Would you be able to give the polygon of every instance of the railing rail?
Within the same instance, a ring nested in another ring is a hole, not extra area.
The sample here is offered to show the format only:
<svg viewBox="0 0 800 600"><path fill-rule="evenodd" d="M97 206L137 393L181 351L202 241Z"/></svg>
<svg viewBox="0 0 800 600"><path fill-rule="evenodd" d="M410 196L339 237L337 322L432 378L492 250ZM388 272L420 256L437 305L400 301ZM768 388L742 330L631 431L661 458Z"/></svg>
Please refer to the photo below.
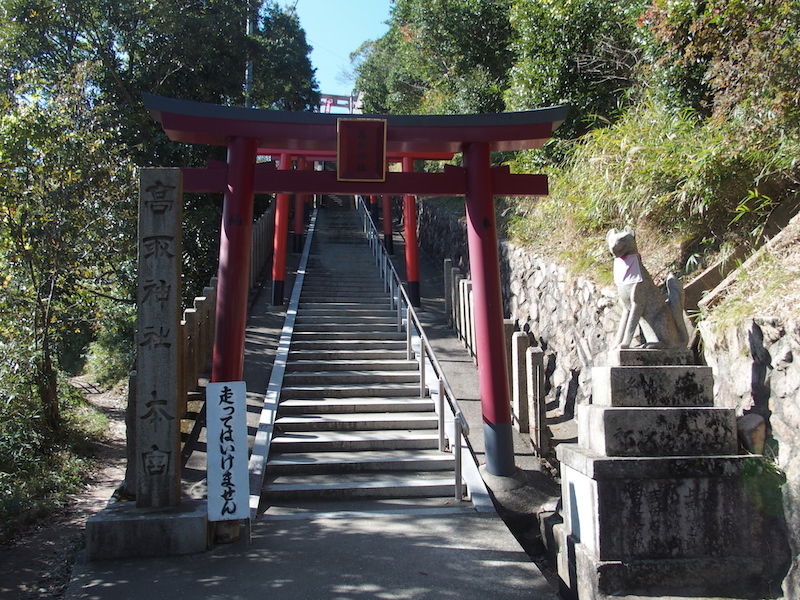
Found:
<svg viewBox="0 0 800 600"><path fill-rule="evenodd" d="M419 343L418 355L420 367L420 397L426 397L428 388L426 371L431 371L436 379L436 396L437 411L439 418L439 451L447 451L447 440L455 461L455 498L460 501L464 499L461 456L462 442L463 436L469 434L469 426L430 343L424 332L421 322L386 251L367 205L359 195L357 201L357 208L362 218L363 230L367 237L377 265L391 298L391 308L397 310L397 331L402 331L405 323L407 344L407 357L410 361L416 354L413 345L415 332ZM449 437L445 423L445 399L453 418L453 432Z"/></svg>

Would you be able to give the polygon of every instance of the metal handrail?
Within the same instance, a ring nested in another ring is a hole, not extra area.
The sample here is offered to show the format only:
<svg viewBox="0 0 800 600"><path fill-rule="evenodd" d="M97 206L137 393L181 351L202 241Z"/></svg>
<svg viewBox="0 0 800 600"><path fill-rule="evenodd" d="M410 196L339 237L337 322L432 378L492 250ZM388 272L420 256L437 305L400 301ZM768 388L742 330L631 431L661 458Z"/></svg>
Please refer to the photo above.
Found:
<svg viewBox="0 0 800 600"><path fill-rule="evenodd" d="M399 276L383 244L380 240L380 235L362 196L356 196L356 203L363 220L363 228L384 281L391 298L391 308L397 308L398 315L397 330L401 331L405 320L407 337L407 357L410 361L414 355L412 347L412 324L420 340L420 396L425 397L427 388L425 380L426 361L432 368L437 378L437 412L439 416L439 451L447 451L445 441L446 433L444 425L444 399L446 398L453 416L454 434L450 444L450 449L454 455L455 463L455 498L463 501L463 490L461 456L462 437L469 434L469 426L430 343L423 330L421 322L410 300ZM402 319L404 310L406 319Z"/></svg>

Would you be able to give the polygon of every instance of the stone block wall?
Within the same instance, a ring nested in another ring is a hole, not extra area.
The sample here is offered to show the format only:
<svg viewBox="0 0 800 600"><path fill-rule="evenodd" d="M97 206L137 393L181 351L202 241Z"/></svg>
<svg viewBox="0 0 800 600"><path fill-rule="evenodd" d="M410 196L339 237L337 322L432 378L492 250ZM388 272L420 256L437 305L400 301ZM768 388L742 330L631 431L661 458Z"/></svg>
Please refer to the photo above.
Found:
<svg viewBox="0 0 800 600"><path fill-rule="evenodd" d="M774 454L778 465L785 475L786 483L782 485L779 505L772 507L774 512L782 511L788 533L792 563L789 573L783 582L784 598L800 598L800 361L793 360L800 355L800 323L795 321L783 323L771 318L754 318L734 327L718 331L702 321L699 326L703 343L705 361L712 367L715 377L715 401L717 405L735 408L738 414L757 414L764 418L774 443L766 445L765 454Z"/></svg>
<svg viewBox="0 0 800 600"><path fill-rule="evenodd" d="M619 310L616 305L616 288L602 287L586 278L573 276L563 267L555 265L508 242L500 242L501 273L505 317L514 321L517 329L528 333L533 343L543 349L546 374L545 391L548 402L555 402L568 417L573 414L575 405L589 403L591 395L591 369L594 365L594 357L605 353L617 327ZM460 267L463 274L468 274L469 262L465 220L438 206L436 199L423 200L418 203L418 238L423 249L437 260L450 258L454 267Z"/></svg>
<svg viewBox="0 0 800 600"><path fill-rule="evenodd" d="M755 413L763 417L776 445L770 450L777 454L777 464L788 479L778 492L778 506L770 510L784 513L775 517L770 534L777 547L788 531L792 563L791 570L782 585L786 598L800 598L800 322L780 323L769 317L751 320L721 333L715 333L701 323L699 328L706 362L713 370L715 381L715 405L735 408L738 416ZM546 401L556 402L568 417L574 415L575 404L590 404L592 391L591 370L607 352L619 320L616 288L603 287L588 279L570 274L567 270L508 242L500 242L500 252L505 316L544 350ZM438 261L449 258L467 275L469 266L465 220L436 205L436 200L418 201L418 235L422 248ZM777 549L776 560L782 560L782 550Z"/></svg>

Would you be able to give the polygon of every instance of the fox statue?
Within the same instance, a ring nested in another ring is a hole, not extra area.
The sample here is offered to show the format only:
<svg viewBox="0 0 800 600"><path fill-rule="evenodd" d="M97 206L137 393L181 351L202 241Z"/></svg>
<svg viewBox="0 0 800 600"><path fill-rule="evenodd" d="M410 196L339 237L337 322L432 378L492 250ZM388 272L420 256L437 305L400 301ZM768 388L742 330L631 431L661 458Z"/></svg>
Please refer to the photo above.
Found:
<svg viewBox="0 0 800 600"><path fill-rule="evenodd" d="M621 321L613 344L614 348L630 348L635 334L640 326L644 339L643 348L686 348L689 341L689 337L684 310L684 294L682 285L674 275L670 274L665 282L666 294L655 285L651 276L643 265L637 248L634 229L628 226L622 232L612 228L607 235L608 246L614 258L614 277L618 290L622 313Z"/></svg>

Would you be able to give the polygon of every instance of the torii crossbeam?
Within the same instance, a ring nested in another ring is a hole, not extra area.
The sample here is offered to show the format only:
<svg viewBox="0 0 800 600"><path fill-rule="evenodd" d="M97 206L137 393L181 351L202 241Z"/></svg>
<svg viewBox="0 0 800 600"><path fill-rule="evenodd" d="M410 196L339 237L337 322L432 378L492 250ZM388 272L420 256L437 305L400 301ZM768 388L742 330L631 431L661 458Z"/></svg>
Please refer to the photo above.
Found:
<svg viewBox="0 0 800 600"><path fill-rule="evenodd" d="M221 232L217 312L212 381L238 381L242 378L251 231L253 218L253 196L255 192L277 192L276 229L277 250L286 245L277 238L288 225L288 194L465 195L466 199L471 276L473 281L478 364L488 472L496 476L511 476L515 471L503 323L502 302L494 202L494 195L547 195L547 178L543 175L511 174L507 167L491 167L491 152L540 148L567 116L568 107L560 106L523 112L467 115L347 115L347 119L385 122L384 162L404 162L403 173L385 172L371 181L344 180L334 172L290 170L292 158L338 161L340 115L262 110L222 106L144 95L145 105L172 141L228 147L228 163L200 169L183 169L185 192L222 192L225 197ZM464 167L446 167L442 173L416 173L407 166L415 159L449 159L462 152ZM255 162L258 155L280 156L279 165Z"/></svg>

